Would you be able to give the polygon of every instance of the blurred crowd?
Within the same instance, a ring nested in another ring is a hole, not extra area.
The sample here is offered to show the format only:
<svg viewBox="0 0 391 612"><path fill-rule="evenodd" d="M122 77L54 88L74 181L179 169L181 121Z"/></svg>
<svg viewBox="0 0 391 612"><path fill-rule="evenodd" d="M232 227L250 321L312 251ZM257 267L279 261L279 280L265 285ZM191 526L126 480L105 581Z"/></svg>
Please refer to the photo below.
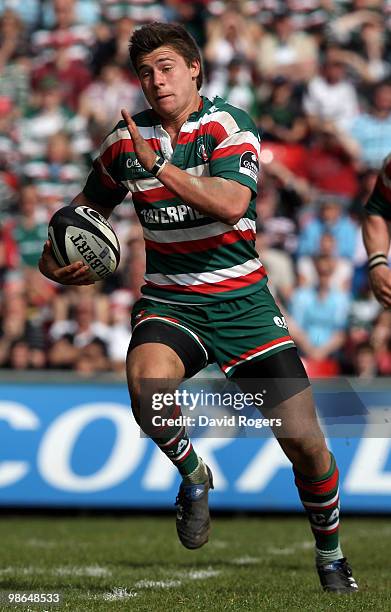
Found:
<svg viewBox="0 0 391 612"><path fill-rule="evenodd" d="M156 21L181 21L194 36L204 53L206 80L201 93L211 98L218 94L249 113L259 128L262 140L262 174L257 204L258 214L257 246L270 278L270 288L283 309L310 376L352 375L367 378L391 374L391 313L378 306L368 285L366 259L360 228L363 209L382 161L391 148L391 0L234 0L164 0L0 0L0 369L71 369L86 377L110 370L122 377L130 330L130 311L143 281L144 265L143 237L129 198L114 211L113 224L123 246L119 270L105 281L86 287L61 287L42 277L36 267L52 213L80 192L102 139L119 119L121 106L135 114L147 106L136 79L129 69L128 42L132 31L141 24Z"/></svg>

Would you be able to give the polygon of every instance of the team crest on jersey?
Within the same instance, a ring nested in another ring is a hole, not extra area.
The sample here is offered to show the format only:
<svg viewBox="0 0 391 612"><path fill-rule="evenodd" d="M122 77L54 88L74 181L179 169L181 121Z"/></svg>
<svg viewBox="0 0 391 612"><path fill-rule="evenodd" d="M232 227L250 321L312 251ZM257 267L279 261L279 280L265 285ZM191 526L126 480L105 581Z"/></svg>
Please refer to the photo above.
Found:
<svg viewBox="0 0 391 612"><path fill-rule="evenodd" d="M249 176L256 182L258 178L259 168L259 162L257 157L255 153L251 151L246 151L241 155L240 159L239 168L239 172L240 172Z"/></svg>
<svg viewBox="0 0 391 612"><path fill-rule="evenodd" d="M208 157L205 145L202 137L198 137L197 142L197 154L204 162L208 162Z"/></svg>

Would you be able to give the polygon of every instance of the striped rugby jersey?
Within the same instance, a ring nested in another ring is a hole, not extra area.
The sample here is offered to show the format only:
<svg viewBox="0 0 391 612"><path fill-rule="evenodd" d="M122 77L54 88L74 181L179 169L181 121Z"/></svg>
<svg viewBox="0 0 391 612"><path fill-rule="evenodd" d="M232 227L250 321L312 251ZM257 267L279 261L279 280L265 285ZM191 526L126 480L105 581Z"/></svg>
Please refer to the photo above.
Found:
<svg viewBox="0 0 391 612"><path fill-rule="evenodd" d="M381 216L391 221L391 152L385 159L383 165L376 182L375 187L365 207L367 214Z"/></svg>
<svg viewBox="0 0 391 612"><path fill-rule="evenodd" d="M257 187L260 148L258 132L253 122L245 112L230 105L218 97L211 101L203 96L201 108L190 116L181 128L176 146L172 149L170 137L162 127L159 118L152 110L143 111L133 117L142 135L156 152L176 166L195 177L221 177L237 181L251 189L252 198L245 216L235 225L231 226L199 213L171 192L156 178L142 168L135 155L132 142L124 121L120 121L114 130L103 142L100 153L87 180L84 193L91 202L112 207L121 202L127 193L131 192L136 212L143 228L146 250L146 284L141 289L145 297L176 303L199 304L245 296L254 292L267 282L266 274L255 250L255 202Z"/></svg>

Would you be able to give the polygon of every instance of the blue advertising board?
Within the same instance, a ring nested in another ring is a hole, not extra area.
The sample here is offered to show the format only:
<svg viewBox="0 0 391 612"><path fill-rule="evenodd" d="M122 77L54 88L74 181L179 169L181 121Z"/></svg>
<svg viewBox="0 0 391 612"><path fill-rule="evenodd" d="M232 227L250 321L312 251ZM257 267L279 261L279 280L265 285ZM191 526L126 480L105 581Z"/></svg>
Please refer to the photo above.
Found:
<svg viewBox="0 0 391 612"><path fill-rule="evenodd" d="M18 383L0 383L0 506L128 508L172 508L179 483L177 472L168 460L150 440L142 436L132 416L126 385L111 383ZM289 511L301 509L289 464L274 438L269 436L232 437L205 437L195 440L195 448L213 470L215 486L210 505L216 509ZM391 438L389 434L387 413L391 408L390 382L385 381L381 388L365 388L361 395L362 404L370 408L371 418L358 419L356 428L331 432L327 442L337 458L341 476L341 494L345 511L364 512L391 512ZM319 406L324 402L324 391L315 393ZM327 404L333 403L326 394Z"/></svg>

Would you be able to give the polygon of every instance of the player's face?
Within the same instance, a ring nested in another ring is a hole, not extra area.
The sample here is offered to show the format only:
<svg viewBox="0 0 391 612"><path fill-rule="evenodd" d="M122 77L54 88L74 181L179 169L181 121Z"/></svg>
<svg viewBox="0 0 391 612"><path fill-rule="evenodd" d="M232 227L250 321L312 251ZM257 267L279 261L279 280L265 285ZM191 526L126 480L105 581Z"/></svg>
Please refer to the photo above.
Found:
<svg viewBox="0 0 391 612"><path fill-rule="evenodd" d="M194 60L189 67L184 58L177 52L168 46L162 46L152 52L141 57L137 65L138 74L143 91L148 101L157 114L163 118L174 118L180 116L188 111L192 112L198 99L196 80L200 70L199 62Z"/></svg>

